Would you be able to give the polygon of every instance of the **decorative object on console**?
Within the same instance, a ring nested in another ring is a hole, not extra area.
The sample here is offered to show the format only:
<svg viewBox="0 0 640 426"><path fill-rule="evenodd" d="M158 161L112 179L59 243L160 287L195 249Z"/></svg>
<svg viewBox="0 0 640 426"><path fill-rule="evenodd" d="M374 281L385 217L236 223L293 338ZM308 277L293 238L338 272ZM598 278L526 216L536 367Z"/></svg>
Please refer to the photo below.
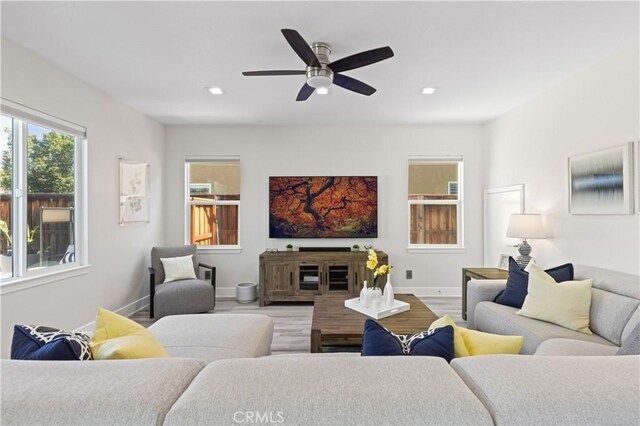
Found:
<svg viewBox="0 0 640 426"><path fill-rule="evenodd" d="M149 176L149 164L144 162L126 160L119 158L119 175L120 181L119 188L119 203L120 207L119 224L144 223L149 223L150 199Z"/></svg>
<svg viewBox="0 0 640 426"><path fill-rule="evenodd" d="M508 261L509 265L509 273L505 289L503 290L495 297L494 302L500 304L517 308L521 308L524 302L528 292L529 273L521 269L513 258L509 257ZM572 281L574 278L574 269L572 263L568 263L545 270L556 282ZM536 263L531 261L527 267L531 267Z"/></svg>
<svg viewBox="0 0 640 426"><path fill-rule="evenodd" d="M291 244L287 244L286 248L288 252L289 251L293 251L293 245Z"/></svg>
<svg viewBox="0 0 640 426"><path fill-rule="evenodd" d="M527 266L531 258L530 254L532 250L526 239L545 239L546 235L540 214L512 214L510 220L506 236L510 238L521 238L522 240L518 247L520 255L516 259L519 266L523 269Z"/></svg>
<svg viewBox="0 0 640 426"><path fill-rule="evenodd" d="M569 214L633 214L632 196L633 176L633 142L622 145L591 153L573 156L569 158Z"/></svg>
<svg viewBox="0 0 640 426"><path fill-rule="evenodd" d="M352 251L359 251L360 247L358 244L354 244L352 247Z"/></svg>
<svg viewBox="0 0 640 426"><path fill-rule="evenodd" d="M588 334L593 334L589 328L590 311L592 294L592 280L574 281L566 281L559 284L548 274L539 267L533 263L529 276L528 293L521 309L515 312L516 314L556 324L566 328Z"/></svg>
<svg viewBox="0 0 640 426"><path fill-rule="evenodd" d="M448 363L454 358L454 331L452 326L446 326L434 330L424 331L411 335L396 335L375 321L368 319L365 322L362 340L362 356L392 356L405 355L432 356L444 358Z"/></svg>
<svg viewBox="0 0 640 426"><path fill-rule="evenodd" d="M347 177L334 176L330 177L269 177L269 238L366 238L377 237L377 177L373 176Z"/></svg>
<svg viewBox="0 0 640 426"><path fill-rule="evenodd" d="M42 326L15 325L11 349L11 359L28 360L59 360L63 361L76 360L92 360L92 355L89 345L89 336L83 333L69 332L50 327Z"/></svg>
<svg viewBox="0 0 640 426"><path fill-rule="evenodd" d="M363 67L393 57L394 53L391 48L387 46L366 51L344 57L336 61L330 61L331 48L328 44L323 42L307 43L297 31L292 29L281 29L282 33L289 44L306 65L306 70L281 70L251 71L243 72L243 76L276 76L305 75L306 81L300 90L295 101L305 101L318 89L326 89L333 84L362 95L369 96L376 92L376 89L356 79L339 73Z"/></svg>
<svg viewBox="0 0 640 426"><path fill-rule="evenodd" d="M507 254L501 254L500 257L498 265L498 268L504 270L508 270L509 268L509 262L510 256Z"/></svg>

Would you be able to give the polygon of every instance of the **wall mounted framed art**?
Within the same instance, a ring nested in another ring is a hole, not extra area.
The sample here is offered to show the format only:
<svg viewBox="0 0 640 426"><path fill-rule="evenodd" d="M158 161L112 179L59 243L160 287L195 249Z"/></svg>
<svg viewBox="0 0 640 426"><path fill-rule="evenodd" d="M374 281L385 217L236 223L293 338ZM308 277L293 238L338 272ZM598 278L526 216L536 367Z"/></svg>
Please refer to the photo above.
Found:
<svg viewBox="0 0 640 426"><path fill-rule="evenodd" d="M633 214L633 199L634 163L633 142L622 145L590 153L573 156L568 159L569 187L569 214Z"/></svg>
<svg viewBox="0 0 640 426"><path fill-rule="evenodd" d="M378 188L376 176L303 176L299 177L269 177L269 238L376 238L378 234Z"/></svg>
<svg viewBox="0 0 640 426"><path fill-rule="evenodd" d="M149 164L145 162L128 160L119 158L119 224L123 225L141 223L148 223L150 220L150 198L149 175Z"/></svg>

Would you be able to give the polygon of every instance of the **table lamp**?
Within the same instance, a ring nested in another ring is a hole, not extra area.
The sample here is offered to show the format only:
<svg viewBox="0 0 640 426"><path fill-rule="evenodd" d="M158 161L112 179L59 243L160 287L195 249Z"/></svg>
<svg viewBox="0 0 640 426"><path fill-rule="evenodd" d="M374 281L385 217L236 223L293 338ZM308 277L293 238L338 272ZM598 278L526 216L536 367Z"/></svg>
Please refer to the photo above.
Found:
<svg viewBox="0 0 640 426"><path fill-rule="evenodd" d="M546 238L544 227L542 221L542 216L539 214L512 214L510 220L507 231L506 237L513 238L521 238L522 240L518 246L518 250L520 254L516 259L518 266L523 270L533 258L530 256L532 249L527 241L527 238L532 239L542 239Z"/></svg>

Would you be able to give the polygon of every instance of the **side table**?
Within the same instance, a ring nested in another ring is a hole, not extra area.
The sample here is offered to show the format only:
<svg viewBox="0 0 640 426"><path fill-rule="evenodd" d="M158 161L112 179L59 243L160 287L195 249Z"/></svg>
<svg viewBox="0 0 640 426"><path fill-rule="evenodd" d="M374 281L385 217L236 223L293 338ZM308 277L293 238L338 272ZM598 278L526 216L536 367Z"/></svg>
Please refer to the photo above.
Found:
<svg viewBox="0 0 640 426"><path fill-rule="evenodd" d="M462 316L463 320L467 321L467 284L470 279L476 279L480 280L485 279L506 279L508 276L508 271L497 268L463 268L462 273Z"/></svg>

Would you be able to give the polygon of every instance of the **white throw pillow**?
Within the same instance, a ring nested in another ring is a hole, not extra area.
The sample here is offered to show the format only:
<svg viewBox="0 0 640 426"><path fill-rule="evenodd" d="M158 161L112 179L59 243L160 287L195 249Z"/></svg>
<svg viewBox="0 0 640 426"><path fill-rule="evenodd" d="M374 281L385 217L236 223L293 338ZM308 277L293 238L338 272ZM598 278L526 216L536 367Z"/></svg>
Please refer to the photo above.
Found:
<svg viewBox="0 0 640 426"><path fill-rule="evenodd" d="M530 269L528 287L528 293L521 309L516 314L553 323L577 331L588 334L593 334L589 328L589 316L590 312L592 280L576 281L566 281L558 283L542 269L533 263Z"/></svg>
<svg viewBox="0 0 640 426"><path fill-rule="evenodd" d="M165 278L164 283L181 280L190 279L196 279L196 276L193 263L193 255L188 255L188 256L165 258L160 259L163 265L165 273Z"/></svg>

